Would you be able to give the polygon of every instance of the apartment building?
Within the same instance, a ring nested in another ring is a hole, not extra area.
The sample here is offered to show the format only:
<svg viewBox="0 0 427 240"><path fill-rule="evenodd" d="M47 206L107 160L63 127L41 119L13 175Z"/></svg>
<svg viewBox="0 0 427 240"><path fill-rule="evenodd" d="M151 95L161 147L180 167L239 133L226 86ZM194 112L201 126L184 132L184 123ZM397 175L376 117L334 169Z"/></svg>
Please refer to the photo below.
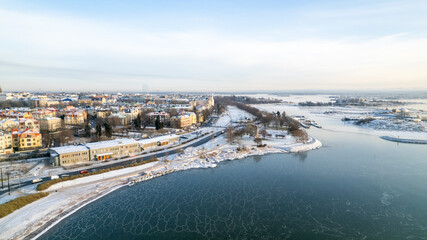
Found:
<svg viewBox="0 0 427 240"><path fill-rule="evenodd" d="M0 155L3 154L9 154L13 153L12 142L12 135L9 133L0 132Z"/></svg>
<svg viewBox="0 0 427 240"><path fill-rule="evenodd" d="M50 110L44 109L39 109L35 111L32 114L34 119L38 120L48 117L55 117L55 112Z"/></svg>
<svg viewBox="0 0 427 240"><path fill-rule="evenodd" d="M86 118L85 115L85 111L83 110L79 110L77 111L67 112L64 117L64 120L65 124L74 125L80 125L84 124Z"/></svg>
<svg viewBox="0 0 427 240"><path fill-rule="evenodd" d="M20 119L19 120L19 124L18 128L22 130L27 129L39 129L40 127L39 121L35 119L28 119L22 118Z"/></svg>
<svg viewBox="0 0 427 240"><path fill-rule="evenodd" d="M16 119L5 118L0 121L0 129L4 131L8 131L8 132L12 130L13 129L18 129L19 127L19 121Z"/></svg>
<svg viewBox="0 0 427 240"><path fill-rule="evenodd" d="M24 129L20 130L16 129L12 129L12 147L16 150L21 151L37 149L42 147L42 136L39 131L38 129Z"/></svg>
<svg viewBox="0 0 427 240"><path fill-rule="evenodd" d="M46 117L39 120L40 126L40 130L45 131L53 132L58 130L62 128L61 127L62 119L55 117Z"/></svg>

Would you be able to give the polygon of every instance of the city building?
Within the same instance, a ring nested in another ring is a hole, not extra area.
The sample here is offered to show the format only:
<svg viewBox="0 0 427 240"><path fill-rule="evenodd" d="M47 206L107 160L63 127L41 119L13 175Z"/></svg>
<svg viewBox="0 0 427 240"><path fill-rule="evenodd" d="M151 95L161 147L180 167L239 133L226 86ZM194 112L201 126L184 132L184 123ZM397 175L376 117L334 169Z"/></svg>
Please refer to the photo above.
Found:
<svg viewBox="0 0 427 240"><path fill-rule="evenodd" d="M156 112L151 112L146 115L149 117L151 125L152 124L154 124L157 118L159 118L161 122L169 122L170 120L170 114L162 111L154 111Z"/></svg>
<svg viewBox="0 0 427 240"><path fill-rule="evenodd" d="M149 139L136 140L132 139L120 139L105 141L90 143L84 145L57 147L49 149L50 155L50 163L54 166L65 166L93 161L100 161L115 158L125 157L139 154L145 151L157 149L179 143L180 137L176 135L169 135L165 136L161 136Z"/></svg>
<svg viewBox="0 0 427 240"><path fill-rule="evenodd" d="M138 143L133 139L115 139L117 140L102 141L100 142L88 143L85 145L89 150L89 154L90 160L95 160L99 161L108 159L113 158L118 158L137 154L141 152Z"/></svg>
<svg viewBox="0 0 427 240"><path fill-rule="evenodd" d="M175 144L175 143L179 143L180 139L181 138L177 135L167 135L165 136L160 136L155 138L147 139L143 139L138 141L139 146L140 144L141 150L141 151L145 151L152 150L157 148Z"/></svg>
<svg viewBox="0 0 427 240"><path fill-rule="evenodd" d="M13 129L12 132L12 147L16 150L21 151L37 149L42 147L42 136L39 131L38 129L23 129L19 130L17 129Z"/></svg>
<svg viewBox="0 0 427 240"><path fill-rule="evenodd" d="M0 121L0 129L4 131L8 131L8 132L15 128L18 129L19 127L19 121L16 119L5 118Z"/></svg>
<svg viewBox="0 0 427 240"><path fill-rule="evenodd" d="M28 119L23 118L19 119L19 124L18 128L22 130L25 129L39 129L40 127L39 121L38 121L34 119Z"/></svg>
<svg viewBox="0 0 427 240"><path fill-rule="evenodd" d="M42 131L46 131L53 132L58 130L61 129L62 121L62 119L55 117L46 117L39 120L40 126L40 130Z"/></svg>
<svg viewBox="0 0 427 240"><path fill-rule="evenodd" d="M75 111L71 111L65 114L64 119L65 124L74 125L83 125L85 121L86 117L85 116L85 111L83 110L79 110Z"/></svg>
<svg viewBox="0 0 427 240"><path fill-rule="evenodd" d="M6 133L0 132L0 155L3 154L9 154L13 153L12 142L12 136L10 133Z"/></svg>
<svg viewBox="0 0 427 240"><path fill-rule="evenodd" d="M111 110L107 109L100 109L96 111L96 114L97 118L104 118L104 119L109 117L112 113Z"/></svg>
<svg viewBox="0 0 427 240"><path fill-rule="evenodd" d="M50 157L50 161L51 165L56 166L65 166L83 163L89 162L89 151L87 147L80 145L78 146L67 146L51 148L49 149Z"/></svg>
<svg viewBox="0 0 427 240"><path fill-rule="evenodd" d="M173 127L180 128L184 128L194 125L192 124L197 124L197 115L193 112L184 112L179 115L172 118L171 120L171 124Z"/></svg>
<svg viewBox="0 0 427 240"><path fill-rule="evenodd" d="M39 109L37 110L33 112L32 111L33 118L39 120L46 117L55 117L55 112L50 110L44 109Z"/></svg>

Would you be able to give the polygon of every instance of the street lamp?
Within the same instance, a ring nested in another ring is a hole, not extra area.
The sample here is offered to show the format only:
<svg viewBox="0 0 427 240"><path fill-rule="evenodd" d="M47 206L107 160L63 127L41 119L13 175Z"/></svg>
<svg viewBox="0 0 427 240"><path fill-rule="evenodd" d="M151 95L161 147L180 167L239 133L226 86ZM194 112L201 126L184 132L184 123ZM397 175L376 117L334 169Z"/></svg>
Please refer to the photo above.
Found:
<svg viewBox="0 0 427 240"><path fill-rule="evenodd" d="M10 181L9 183L10 176L10 172L5 173L7 174L8 180L8 190L10 196Z"/></svg>
<svg viewBox="0 0 427 240"><path fill-rule="evenodd" d="M4 188L3 177L2 168L0 168L1 178L2 190Z"/></svg>

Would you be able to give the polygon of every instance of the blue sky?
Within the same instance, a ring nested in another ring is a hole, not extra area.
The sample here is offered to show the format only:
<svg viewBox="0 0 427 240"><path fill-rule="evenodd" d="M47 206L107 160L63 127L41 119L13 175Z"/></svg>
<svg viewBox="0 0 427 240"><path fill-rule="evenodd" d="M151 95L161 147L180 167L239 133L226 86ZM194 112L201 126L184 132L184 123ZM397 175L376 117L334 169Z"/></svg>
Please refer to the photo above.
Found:
<svg viewBox="0 0 427 240"><path fill-rule="evenodd" d="M427 89L427 2L423 1L212 1L14 1L0 1L0 83L4 90L58 91L225 91L331 89L335 90L398 89Z"/></svg>

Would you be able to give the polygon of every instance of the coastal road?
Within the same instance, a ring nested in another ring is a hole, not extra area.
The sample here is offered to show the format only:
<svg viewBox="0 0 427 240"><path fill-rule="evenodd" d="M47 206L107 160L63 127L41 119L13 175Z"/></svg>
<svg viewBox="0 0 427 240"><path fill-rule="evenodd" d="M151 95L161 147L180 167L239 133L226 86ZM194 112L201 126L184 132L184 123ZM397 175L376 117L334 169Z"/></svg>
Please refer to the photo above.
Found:
<svg viewBox="0 0 427 240"><path fill-rule="evenodd" d="M127 158L119 162L112 163L107 165L107 164L101 166L84 168L87 170L93 171L97 171L108 168L119 166L127 165L127 164L136 162L137 163L146 160L154 158L158 158L174 154L178 151L176 150L184 149L188 147L196 147L206 143L215 138L223 134L223 129L215 132L207 135L200 138L181 145L160 151L156 152L148 153L141 155ZM23 182L19 183L21 184L16 184L11 186L11 191L15 190L21 187L27 186L33 184L31 180ZM68 172L61 175L65 174L70 176L74 175L78 175L82 169L79 170ZM5 182L5 188L0 190L0 196L8 192L7 186L7 182ZM42 177L43 181L50 180L50 177Z"/></svg>

